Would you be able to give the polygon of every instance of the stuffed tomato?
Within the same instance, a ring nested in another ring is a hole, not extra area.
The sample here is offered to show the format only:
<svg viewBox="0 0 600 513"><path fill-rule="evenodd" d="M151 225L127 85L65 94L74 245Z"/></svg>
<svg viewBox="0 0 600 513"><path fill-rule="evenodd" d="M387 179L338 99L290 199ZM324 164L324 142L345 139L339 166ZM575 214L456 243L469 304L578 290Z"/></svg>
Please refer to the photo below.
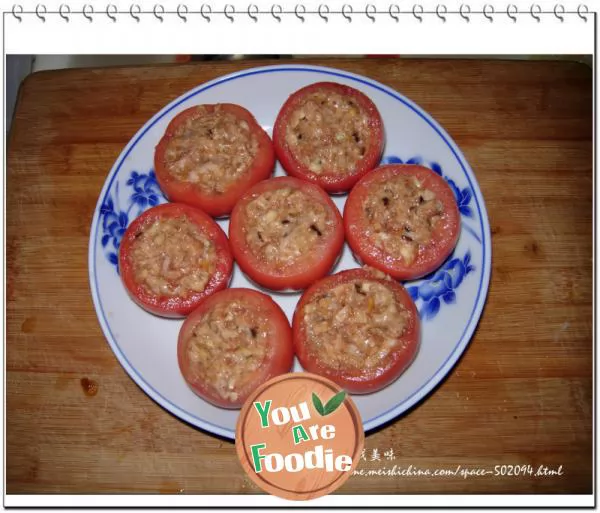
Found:
<svg viewBox="0 0 600 513"><path fill-rule="evenodd" d="M119 248L119 271L123 282L130 295L140 306L157 315L168 317L183 317L190 313L205 297L228 286L233 268L233 259L226 235L211 217L199 210L182 204L169 203L150 208L133 221L124 234Z"/></svg>
<svg viewBox="0 0 600 513"><path fill-rule="evenodd" d="M442 177L426 167L414 165L385 165L371 172L359 181L348 196L344 211L344 221L347 241L356 256L361 262L378 269L401 281L419 278L437 269L452 252L457 243L460 232L460 216L455 197L450 187Z"/></svg>
<svg viewBox="0 0 600 513"><path fill-rule="evenodd" d="M330 271L340 255L344 243L343 220L336 206L324 190L317 185L291 177L278 177L261 182L248 191L236 205L232 213L229 226L229 237L235 260L246 275L261 286L274 290L294 290L303 289Z"/></svg>
<svg viewBox="0 0 600 513"><path fill-rule="evenodd" d="M178 114L169 124L155 151L154 159L157 182L165 194L171 201L184 203L200 208L215 218L229 214L237 200L249 187L271 175L276 160L272 141L248 110L234 104L216 104L191 107Z"/></svg>
<svg viewBox="0 0 600 513"><path fill-rule="evenodd" d="M363 93L351 87L331 82L321 82L304 87L289 97L281 109L274 125L273 140L278 159L288 174L318 184L330 193L342 193L347 191L366 173L379 164L384 145L384 131L381 117L374 103Z"/></svg>
<svg viewBox="0 0 600 513"><path fill-rule="evenodd" d="M195 393L216 406L233 409L241 407L250 393L263 383L276 376L290 371L293 363L293 348L290 325L283 311L269 296L251 289L227 289L207 298L186 320L181 327L177 345L178 362L182 375Z"/></svg>
<svg viewBox="0 0 600 513"><path fill-rule="evenodd" d="M352 269L324 278L305 291L296 308L293 320L293 332L295 352L304 370L327 377L351 393L362 394L378 391L396 380L408 367L417 353L420 340L420 325L417 310L407 291L397 282L380 272L369 269Z"/></svg>

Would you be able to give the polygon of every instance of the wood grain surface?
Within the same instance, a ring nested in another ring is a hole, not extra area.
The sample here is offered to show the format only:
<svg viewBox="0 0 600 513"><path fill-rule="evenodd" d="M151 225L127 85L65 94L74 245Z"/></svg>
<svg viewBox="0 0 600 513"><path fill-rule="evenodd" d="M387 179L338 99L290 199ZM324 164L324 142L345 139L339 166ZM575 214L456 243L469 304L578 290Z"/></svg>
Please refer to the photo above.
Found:
<svg viewBox="0 0 600 513"><path fill-rule="evenodd" d="M526 62L462 60L324 59L306 61L363 74L400 91L433 115L457 142L474 170L486 201L493 234L493 271L486 309L469 348L449 376L428 398L403 417L366 437L365 459L358 468L453 469L457 467L492 470L499 464L528 464L561 469L562 475L539 477L530 476L426 477L352 476L337 493L353 494L448 493L592 493L592 71L584 65L566 62ZM23 82L8 143L7 210L6 472L8 493L138 492L159 493L261 493L243 473L233 444L193 428L159 407L131 380L116 359L102 333L91 301L87 263L88 241L94 207L107 174L126 143L153 114L188 89L224 74L277 60L54 71L33 74ZM393 449L394 461L383 455Z"/></svg>

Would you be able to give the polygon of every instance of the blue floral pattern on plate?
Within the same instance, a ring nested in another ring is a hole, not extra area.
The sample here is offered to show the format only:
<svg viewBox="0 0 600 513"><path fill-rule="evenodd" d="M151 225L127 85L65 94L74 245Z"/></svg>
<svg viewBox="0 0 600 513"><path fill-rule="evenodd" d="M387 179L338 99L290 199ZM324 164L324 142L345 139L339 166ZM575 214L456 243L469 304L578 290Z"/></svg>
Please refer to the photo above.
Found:
<svg viewBox="0 0 600 513"><path fill-rule="evenodd" d="M475 270L475 266L471 264L471 254L468 250L463 258L459 258L451 256L432 277L421 282L417 285L407 286L406 288L416 304L420 299L422 302L418 308L422 320L432 319L437 315L440 310L442 302L448 305L456 303L456 295L455 291L463 281L466 275Z"/></svg>
<svg viewBox="0 0 600 513"><path fill-rule="evenodd" d="M476 268L471 263L471 253L469 249L461 259L451 255L439 270L415 285L405 284L408 292L417 305L422 320L433 319L440 311L442 304L450 305L456 303L456 290L463 281L465 277ZM381 164L414 164L429 167L446 181L454 193L461 215L468 219L474 219L474 213L470 205L473 196L472 191L469 187L460 188L454 180L445 175L439 163L435 162L426 162L422 157L416 156L404 161L396 155L389 155L382 158ZM481 240L471 227L463 223L463 227L481 244Z"/></svg>
<svg viewBox="0 0 600 513"><path fill-rule="evenodd" d="M116 182L114 193L109 192L106 202L101 206L100 214L102 221L102 234L101 243L108 261L113 264L118 272L118 251L121 240L130 220L136 217L149 207L156 206L166 199L160 190L153 169L146 173L141 173L134 170L124 184L133 190L127 198L127 210L120 210L119 181ZM132 216L133 209L138 210Z"/></svg>

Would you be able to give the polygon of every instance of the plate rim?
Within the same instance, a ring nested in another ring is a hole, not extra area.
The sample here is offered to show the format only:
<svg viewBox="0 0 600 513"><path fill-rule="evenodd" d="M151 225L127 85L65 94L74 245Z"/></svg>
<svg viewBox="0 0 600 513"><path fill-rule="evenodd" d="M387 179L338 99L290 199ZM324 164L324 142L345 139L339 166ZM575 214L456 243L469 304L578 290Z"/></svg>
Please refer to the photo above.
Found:
<svg viewBox="0 0 600 513"><path fill-rule="evenodd" d="M202 92L223 83L243 77L272 72L311 72L353 80L378 90L404 104L434 129L451 151L462 170L475 196L482 237L481 241L483 266L474 306L469 319L455 347L438 369L415 391L401 402L373 418L363 422L365 432L375 429L398 417L422 400L441 383L464 353L480 320L488 296L491 273L491 232L484 198L474 173L467 160L450 135L426 110L394 89L366 76L331 67L299 64L284 64L254 67L230 73L200 84L175 98L148 119L130 139L119 155L111 168L98 197L93 216L88 247L88 276L95 312L105 338L117 359L129 376L145 393L166 410L196 427L231 440L235 440L235 431L204 420L188 412L166 398L146 381L143 377L130 363L116 341L108 324L98 292L96 266L96 253L97 233L101 207L121 167L132 150L149 130L166 115L179 105Z"/></svg>

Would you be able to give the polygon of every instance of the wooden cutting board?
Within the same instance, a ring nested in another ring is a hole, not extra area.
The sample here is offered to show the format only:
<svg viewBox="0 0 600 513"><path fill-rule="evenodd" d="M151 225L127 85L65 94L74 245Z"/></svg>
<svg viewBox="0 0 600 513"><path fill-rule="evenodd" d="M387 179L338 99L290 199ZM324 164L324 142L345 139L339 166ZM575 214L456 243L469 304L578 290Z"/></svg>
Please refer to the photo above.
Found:
<svg viewBox="0 0 600 513"><path fill-rule="evenodd" d="M409 60L395 59L327 59L306 61L366 75L402 92L432 114L456 141L476 173L486 201L493 234L493 270L487 306L469 348L446 380L424 401L401 418L367 437L365 456L359 469L393 469L485 469L489 475L468 477L352 476L338 494L458 493L592 493L592 71L579 63L458 60ZM118 363L100 329L91 300L87 263L88 239L94 207L107 174L126 143L153 114L186 90L224 74L277 60L224 62L43 72L28 77L22 86L8 143L7 212L6 472L8 493L101 493L105 492L198 493L261 493L243 473L232 444L191 427L159 407L135 385ZM561 473L553 476L493 475L496 465L544 465Z"/></svg>

